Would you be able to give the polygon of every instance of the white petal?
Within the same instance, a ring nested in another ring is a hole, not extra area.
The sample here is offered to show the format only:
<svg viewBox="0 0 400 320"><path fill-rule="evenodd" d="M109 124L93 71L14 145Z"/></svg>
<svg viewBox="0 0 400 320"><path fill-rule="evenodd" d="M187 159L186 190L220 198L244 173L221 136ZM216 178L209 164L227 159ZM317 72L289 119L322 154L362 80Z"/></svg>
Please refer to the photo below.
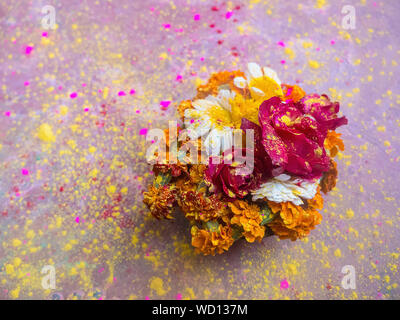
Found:
<svg viewBox="0 0 400 320"><path fill-rule="evenodd" d="M204 144L206 151L209 156L219 156L221 153L221 141L220 136L218 132L218 130L214 129L208 135L204 142Z"/></svg>
<svg viewBox="0 0 400 320"><path fill-rule="evenodd" d="M256 63L248 63L248 69L250 74L252 78L258 78L263 76L262 70L260 66Z"/></svg>
<svg viewBox="0 0 400 320"><path fill-rule="evenodd" d="M207 110L215 105L215 102L210 101L207 96L207 98L205 99L201 99L195 100L192 104L195 109L203 112ZM210 96L209 97L211 97L215 98L216 97Z"/></svg>
<svg viewBox="0 0 400 320"><path fill-rule="evenodd" d="M251 89L255 94L260 96L264 96L265 94L262 90L255 87L251 87Z"/></svg>
<svg viewBox="0 0 400 320"><path fill-rule="evenodd" d="M264 75L272 79L280 85L281 85L281 82L277 74L273 69L266 67L263 68Z"/></svg>
<svg viewBox="0 0 400 320"><path fill-rule="evenodd" d="M266 198L271 201L277 202L277 203L289 201L296 205L303 205L303 199L311 199L315 196L319 182L312 182L300 179L296 179L288 181L281 181L275 178L261 185L259 189L252 192L253 197L253 201L260 199Z"/></svg>
<svg viewBox="0 0 400 320"><path fill-rule="evenodd" d="M234 85L239 88L242 89L244 89L245 88L247 83L246 79L245 79L242 77L235 77L234 80Z"/></svg>
<svg viewBox="0 0 400 320"><path fill-rule="evenodd" d="M275 179L279 180L280 181L288 181L291 177L289 175L285 174L280 174L280 175L275 177Z"/></svg>

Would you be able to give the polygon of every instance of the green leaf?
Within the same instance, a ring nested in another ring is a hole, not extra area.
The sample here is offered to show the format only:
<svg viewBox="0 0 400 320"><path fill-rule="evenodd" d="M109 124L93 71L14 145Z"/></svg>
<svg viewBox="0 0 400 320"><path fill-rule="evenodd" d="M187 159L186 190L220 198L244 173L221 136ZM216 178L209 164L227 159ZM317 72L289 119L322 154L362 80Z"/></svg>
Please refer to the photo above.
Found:
<svg viewBox="0 0 400 320"><path fill-rule="evenodd" d="M169 173L163 174L165 173L159 173L155 178L153 183L154 187L159 188L160 186L164 186L168 184L171 181L172 177Z"/></svg>
<svg viewBox="0 0 400 320"><path fill-rule="evenodd" d="M262 221L260 225L265 225L273 220L275 216L272 212L268 205L265 205L265 206L261 208L261 210L260 214L262 218Z"/></svg>
<svg viewBox="0 0 400 320"><path fill-rule="evenodd" d="M205 224L206 229L210 230L210 231L214 232L218 231L219 227L219 223L216 221L215 221L209 220L211 221L207 221Z"/></svg>

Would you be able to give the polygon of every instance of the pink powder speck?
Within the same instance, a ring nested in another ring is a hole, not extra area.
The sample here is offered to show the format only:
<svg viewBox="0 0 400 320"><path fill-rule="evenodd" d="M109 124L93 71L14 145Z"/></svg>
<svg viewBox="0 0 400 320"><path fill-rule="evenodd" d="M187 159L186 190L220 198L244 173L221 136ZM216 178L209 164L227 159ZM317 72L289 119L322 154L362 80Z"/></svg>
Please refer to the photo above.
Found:
<svg viewBox="0 0 400 320"><path fill-rule="evenodd" d="M75 92L74 92L70 94L70 98L72 99L76 98L78 94Z"/></svg>
<svg viewBox="0 0 400 320"><path fill-rule="evenodd" d="M24 84L24 86L29 86L30 84L30 82L29 81L25 81Z"/></svg>
<svg viewBox="0 0 400 320"><path fill-rule="evenodd" d="M279 41L277 44L282 47L285 47L285 43L283 41Z"/></svg>
<svg viewBox="0 0 400 320"><path fill-rule="evenodd" d="M48 33L47 32L43 32L42 35L42 37L47 37L48 35Z"/></svg>
<svg viewBox="0 0 400 320"><path fill-rule="evenodd" d="M177 301L178 300L182 300L182 294L178 293L176 296Z"/></svg>
<svg viewBox="0 0 400 320"><path fill-rule="evenodd" d="M228 19L230 19L232 17L233 13L232 11L227 11L229 12L226 12L225 18Z"/></svg>
<svg viewBox="0 0 400 320"><path fill-rule="evenodd" d="M168 29L172 26L169 24L163 24L163 27L166 29Z"/></svg>
<svg viewBox="0 0 400 320"><path fill-rule="evenodd" d="M80 218L78 217L76 217L75 220L76 223L79 223L80 222Z"/></svg>
<svg viewBox="0 0 400 320"><path fill-rule="evenodd" d="M335 44L335 40L331 40L330 42L332 46L333 45Z"/></svg>
<svg viewBox="0 0 400 320"><path fill-rule="evenodd" d="M200 14L195 14L193 18L195 21L201 20L200 19Z"/></svg>
<svg viewBox="0 0 400 320"><path fill-rule="evenodd" d="M281 60L281 64L285 64L287 62L285 60Z"/></svg>
<svg viewBox="0 0 400 320"><path fill-rule="evenodd" d="M146 128L142 128L141 130L140 128L139 134L142 135L146 135L148 131L148 129Z"/></svg>
<svg viewBox="0 0 400 320"><path fill-rule="evenodd" d="M171 102L172 101L164 100L160 102L160 104L163 109L167 109Z"/></svg>
<svg viewBox="0 0 400 320"><path fill-rule="evenodd" d="M183 79L182 75L179 75L179 73L176 77L176 81L182 81L182 77Z"/></svg>
<svg viewBox="0 0 400 320"><path fill-rule="evenodd" d="M134 95L136 93L135 89L131 89L129 93L131 94L129 95Z"/></svg>
<svg viewBox="0 0 400 320"><path fill-rule="evenodd" d="M286 290L289 286L289 284L287 280L285 279L283 280L282 280L280 284L280 288L283 290Z"/></svg>
<svg viewBox="0 0 400 320"><path fill-rule="evenodd" d="M27 55L31 54L34 48L35 47L29 46L27 46L25 50L26 55Z"/></svg>
<svg viewBox="0 0 400 320"><path fill-rule="evenodd" d="M11 116L11 112L10 111L6 111L4 114L5 116L10 117Z"/></svg>
<svg viewBox="0 0 400 320"><path fill-rule="evenodd" d="M123 91L119 91L118 94L118 96L126 96L126 93Z"/></svg>
<svg viewBox="0 0 400 320"><path fill-rule="evenodd" d="M27 169L23 168L21 171L22 175L29 175L29 171Z"/></svg>

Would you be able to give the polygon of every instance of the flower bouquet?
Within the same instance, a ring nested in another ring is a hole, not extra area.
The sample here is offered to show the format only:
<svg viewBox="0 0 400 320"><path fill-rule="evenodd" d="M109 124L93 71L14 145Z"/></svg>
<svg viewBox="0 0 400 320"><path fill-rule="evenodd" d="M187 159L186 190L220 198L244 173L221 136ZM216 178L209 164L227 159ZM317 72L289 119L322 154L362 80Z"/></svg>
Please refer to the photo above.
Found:
<svg viewBox="0 0 400 320"><path fill-rule="evenodd" d="M190 221L191 227L192 244L198 252L207 255L226 252L235 241L243 238L250 242L261 241L264 236L276 234L279 238L295 240L307 236L323 218L319 212L323 207L321 192L326 193L334 188L337 178L337 168L334 157L345 148L339 134L334 130L347 123L347 118L338 116L339 102L331 102L327 95L307 94L297 85L282 84L276 72L266 67L262 68L255 63L249 63L247 72L235 71L225 71L213 74L207 83L198 87L196 97L192 100L182 101L178 107L181 122L170 124L168 129L155 132L146 138L153 143L148 152L148 161L153 164L154 182L144 194L144 201L153 216L158 219L173 219L173 212L181 212ZM179 211L173 209L179 207Z"/></svg>

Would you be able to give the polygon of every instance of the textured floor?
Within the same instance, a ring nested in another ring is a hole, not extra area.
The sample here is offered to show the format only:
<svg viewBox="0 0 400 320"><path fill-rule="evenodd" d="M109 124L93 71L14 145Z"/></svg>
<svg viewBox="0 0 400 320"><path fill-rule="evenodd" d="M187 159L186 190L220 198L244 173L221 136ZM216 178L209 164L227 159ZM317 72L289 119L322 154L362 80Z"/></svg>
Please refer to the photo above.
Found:
<svg viewBox="0 0 400 320"><path fill-rule="evenodd" d="M399 78L400 48L400 2L396 0L298 1L191 1L187 0L129 1L108 0L12 1L0 0L0 299L43 299L193 299L399 299L400 190L400 89ZM349 118L349 125L340 129L347 148L339 157L339 181L337 187L326 199L322 223L305 241L280 241L275 237L264 239L261 244L236 243L227 254L214 257L195 256L190 243L189 228L185 220L158 222L148 217L142 202L142 191L151 180L150 169L144 158L146 129L167 126L167 120L175 118L176 103L194 96L196 84L204 82L212 71L243 69L249 61L273 67L285 83L297 83L309 93L325 93L341 103L342 112ZM41 26L42 8L50 2L56 9L56 30L46 30ZM356 29L347 31L342 26L342 6L352 4L356 11ZM41 269L46 265L54 265L56 273L56 289L43 289ZM342 288L342 268L352 264L356 272L356 290Z"/></svg>

